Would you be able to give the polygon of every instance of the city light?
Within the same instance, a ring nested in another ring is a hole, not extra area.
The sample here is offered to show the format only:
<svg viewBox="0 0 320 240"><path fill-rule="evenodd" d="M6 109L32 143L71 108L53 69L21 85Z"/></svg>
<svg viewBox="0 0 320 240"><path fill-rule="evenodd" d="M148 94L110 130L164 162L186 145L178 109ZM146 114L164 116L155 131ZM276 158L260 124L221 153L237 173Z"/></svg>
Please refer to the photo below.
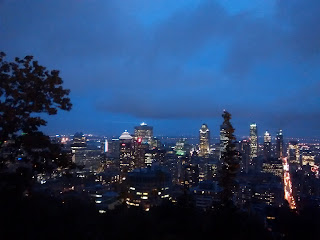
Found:
<svg viewBox="0 0 320 240"><path fill-rule="evenodd" d="M290 176L289 168L289 164L288 163L287 158L282 158L284 173L284 180L283 178L284 184L284 192L285 198L288 202L291 209L296 209L296 205L294 197L293 198L292 184Z"/></svg>

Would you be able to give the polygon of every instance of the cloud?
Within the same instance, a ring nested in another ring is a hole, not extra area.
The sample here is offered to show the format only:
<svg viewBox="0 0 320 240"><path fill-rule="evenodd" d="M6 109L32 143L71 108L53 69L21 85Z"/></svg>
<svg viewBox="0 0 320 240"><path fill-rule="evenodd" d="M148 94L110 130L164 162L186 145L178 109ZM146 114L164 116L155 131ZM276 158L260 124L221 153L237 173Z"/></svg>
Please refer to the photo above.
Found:
<svg viewBox="0 0 320 240"><path fill-rule="evenodd" d="M311 114L316 114L319 103L318 92L306 87L315 85L319 77L320 47L319 16L320 0L276 0L268 9L268 14L257 14L255 8L246 8L241 5L238 11L230 11L231 5L237 8L237 1L224 5L219 1L147 1L143 0L113 1L27 1L0 1L0 44L10 57L31 54L49 69L55 68L60 69L66 86L72 90L72 94L88 101L97 112L125 114L136 117L159 119L206 118L220 117L221 109L228 108L236 116L242 119L261 119L270 118L269 125L284 124L288 116L315 122ZM300 99L307 99L307 104ZM310 117L304 115L309 111ZM259 12L265 9L261 6ZM306 109L300 112L296 109Z"/></svg>

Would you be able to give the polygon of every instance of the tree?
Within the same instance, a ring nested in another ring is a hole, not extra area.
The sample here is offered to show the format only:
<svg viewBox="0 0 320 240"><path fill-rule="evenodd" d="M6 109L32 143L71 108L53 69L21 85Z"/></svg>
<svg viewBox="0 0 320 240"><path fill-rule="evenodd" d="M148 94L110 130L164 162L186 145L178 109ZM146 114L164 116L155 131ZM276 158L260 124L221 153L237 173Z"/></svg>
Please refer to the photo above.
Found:
<svg viewBox="0 0 320 240"><path fill-rule="evenodd" d="M46 121L42 118L43 114L55 115L59 109L69 111L72 105L68 97L70 90L62 88L63 81L59 76L59 71L55 70L50 71L33 60L33 56L27 56L23 59L17 58L12 62L5 61L5 53L0 52L0 170L6 168L9 163L21 162L26 171L26 166L33 171L39 172L59 166L66 166L70 162L67 154L62 153L59 145L51 143L49 137L38 131L39 127L46 125ZM30 176L30 171L26 175Z"/></svg>
<svg viewBox="0 0 320 240"><path fill-rule="evenodd" d="M224 111L222 115L223 119L224 119L222 127L223 127L225 136L226 138L225 149L222 153L221 158L221 167L220 171L219 184L222 188L221 197L222 204L227 205L232 204L232 200L233 194L236 189L236 183L235 178L238 170L240 166L239 163L239 156L235 146L235 141L236 139L234 135L235 130L230 122L231 116L230 112Z"/></svg>
<svg viewBox="0 0 320 240"><path fill-rule="evenodd" d="M70 90L61 88L63 82L59 75L59 71L55 70L49 71L44 67L38 64L38 62L33 60L33 56L27 56L23 59L15 58L15 62L6 62L4 59L6 55L0 51L0 142L1 146L8 140L13 139L19 131L29 134L38 130L39 127L46 125L46 121L39 116L33 115L39 113L46 113L50 115L56 115L58 109L70 111L72 105L68 97Z"/></svg>

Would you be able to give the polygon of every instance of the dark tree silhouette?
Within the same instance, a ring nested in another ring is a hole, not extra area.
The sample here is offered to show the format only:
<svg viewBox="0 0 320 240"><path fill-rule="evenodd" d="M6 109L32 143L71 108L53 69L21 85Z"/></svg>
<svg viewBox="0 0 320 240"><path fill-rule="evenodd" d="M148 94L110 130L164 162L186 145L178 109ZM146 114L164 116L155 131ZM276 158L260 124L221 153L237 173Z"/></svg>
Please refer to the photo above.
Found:
<svg viewBox="0 0 320 240"><path fill-rule="evenodd" d="M55 70L49 71L44 67L38 64L38 62L33 60L33 56L27 56L23 59L15 58L15 62L6 62L4 59L6 55L0 51L0 138L0 142L1 146L7 140L13 137L17 132L22 131L25 133L31 133L38 130L39 127L46 124L45 120L38 116L34 116L35 113L45 113L52 115L56 114L58 109L66 110L70 110L72 106L68 97L70 90L61 88L63 82L59 75L59 71Z"/></svg>
<svg viewBox="0 0 320 240"><path fill-rule="evenodd" d="M225 146L227 148L222 152L221 159L221 167L220 171L219 184L222 188L221 197L222 204L225 206L232 204L232 200L233 194L236 189L236 183L235 178L240 165L239 164L239 156L235 146L235 141L236 139L234 135L235 130L230 122L231 116L230 112L224 111L222 115L223 119L224 119L223 123L223 127L225 132L226 139L227 142Z"/></svg>
<svg viewBox="0 0 320 240"><path fill-rule="evenodd" d="M72 105L68 97L70 90L62 88L63 81L59 76L59 71L55 70L50 71L33 60L33 56L27 56L22 59L17 58L12 62L5 61L5 54L0 51L0 179L16 179L11 181L4 181L8 186L9 189L18 189L18 183L23 183L24 187L29 180L36 173L52 170L58 166L65 167L71 163L71 159L69 155L62 152L59 145L51 143L49 137L38 131L39 127L46 125L46 121L42 118L43 114L55 115L59 109L69 111ZM9 172L5 170L12 164ZM17 190L16 192L22 192Z"/></svg>

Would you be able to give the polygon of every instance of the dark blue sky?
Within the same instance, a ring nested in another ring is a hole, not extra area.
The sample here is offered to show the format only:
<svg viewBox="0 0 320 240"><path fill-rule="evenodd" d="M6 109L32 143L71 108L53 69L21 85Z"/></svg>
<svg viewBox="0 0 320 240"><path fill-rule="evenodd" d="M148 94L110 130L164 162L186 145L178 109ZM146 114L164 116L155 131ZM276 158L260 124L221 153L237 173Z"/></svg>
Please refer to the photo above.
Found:
<svg viewBox="0 0 320 240"><path fill-rule="evenodd" d="M66 88L71 88L71 99L74 106L71 112L60 112L55 116L47 118L48 124L43 130L48 133L73 133L77 131L111 135L118 135L126 129L131 133L134 126L143 121L154 126L156 135L197 135L202 122L207 123L213 135L218 136L222 110L227 109L233 116L232 120L238 136L249 135L249 124L255 121L259 126L259 135L268 129L273 136L278 128L282 128L287 136L320 136L320 13L320 0L219 0L215 1L185 0L110 0L106 1L90 0L0 0L0 50L6 52L10 60L17 56L33 55L40 63L50 69L59 69Z"/></svg>

